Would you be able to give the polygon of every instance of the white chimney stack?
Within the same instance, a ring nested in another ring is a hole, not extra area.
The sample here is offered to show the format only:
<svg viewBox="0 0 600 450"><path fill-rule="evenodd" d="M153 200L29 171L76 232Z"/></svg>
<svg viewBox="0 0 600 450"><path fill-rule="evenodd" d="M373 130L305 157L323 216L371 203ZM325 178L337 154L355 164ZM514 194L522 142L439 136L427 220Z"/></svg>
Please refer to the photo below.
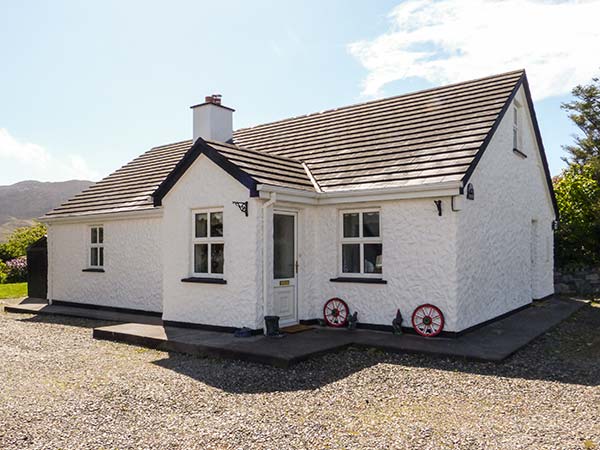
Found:
<svg viewBox="0 0 600 450"><path fill-rule="evenodd" d="M232 115L234 111L233 109L226 107L221 104L221 94L215 94L205 97L205 102L191 107L193 111L193 143L200 137L205 140L211 140L221 142L229 142L232 138L233 132Z"/></svg>

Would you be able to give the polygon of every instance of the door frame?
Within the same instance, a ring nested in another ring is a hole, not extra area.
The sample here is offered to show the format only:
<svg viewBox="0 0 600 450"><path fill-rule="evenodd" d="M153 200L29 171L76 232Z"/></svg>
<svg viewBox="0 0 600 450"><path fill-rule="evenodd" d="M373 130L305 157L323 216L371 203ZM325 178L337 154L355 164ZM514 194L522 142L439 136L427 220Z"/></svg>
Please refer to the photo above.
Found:
<svg viewBox="0 0 600 450"><path fill-rule="evenodd" d="M294 218L294 281L295 279L294 288L294 318L280 323L281 326L289 326L299 323L299 286L298 288L299 280L298 272L299 262L298 258L299 252L299 234L298 232L299 226L298 222L299 214L298 210L286 208L274 208L273 213L273 222L275 214L293 216ZM271 280L271 284L273 291L273 304L274 306L275 298L276 280L272 272ZM275 256L274 251L274 232L272 238L272 257L273 265Z"/></svg>

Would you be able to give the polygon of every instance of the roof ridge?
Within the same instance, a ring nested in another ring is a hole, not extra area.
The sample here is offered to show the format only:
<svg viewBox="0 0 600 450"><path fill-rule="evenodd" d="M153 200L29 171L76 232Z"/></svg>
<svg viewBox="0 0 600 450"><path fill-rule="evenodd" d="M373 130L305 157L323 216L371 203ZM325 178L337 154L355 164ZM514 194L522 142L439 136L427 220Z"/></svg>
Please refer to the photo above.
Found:
<svg viewBox="0 0 600 450"><path fill-rule="evenodd" d="M455 83L413 91L388 97L381 98L342 106L311 113L303 114L256 125L237 129L234 133L250 130L265 126L269 126L282 123L293 120L318 116L322 114L334 112L350 108L357 107L409 96L455 87L462 85L491 79L519 73L524 74L526 69L519 69L517 70L509 71L489 76L467 80Z"/></svg>

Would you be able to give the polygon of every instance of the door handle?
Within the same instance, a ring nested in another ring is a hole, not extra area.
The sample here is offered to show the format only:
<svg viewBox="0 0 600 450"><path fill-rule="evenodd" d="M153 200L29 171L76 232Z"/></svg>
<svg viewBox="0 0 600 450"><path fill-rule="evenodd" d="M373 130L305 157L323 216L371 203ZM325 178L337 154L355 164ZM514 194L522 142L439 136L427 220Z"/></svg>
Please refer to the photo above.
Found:
<svg viewBox="0 0 600 450"><path fill-rule="evenodd" d="M299 269L299 261L297 260L296 259L295 266L296 273L298 273Z"/></svg>

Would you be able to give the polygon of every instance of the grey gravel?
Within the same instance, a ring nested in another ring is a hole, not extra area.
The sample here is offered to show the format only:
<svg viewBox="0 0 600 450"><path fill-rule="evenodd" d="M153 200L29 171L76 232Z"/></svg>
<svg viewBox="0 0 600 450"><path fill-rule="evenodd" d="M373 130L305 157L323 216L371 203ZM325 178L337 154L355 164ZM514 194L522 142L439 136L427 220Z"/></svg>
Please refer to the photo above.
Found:
<svg viewBox="0 0 600 450"><path fill-rule="evenodd" d="M44 448L85 449L173 448L234 449L260 448L273 449L312 448L327 449L412 448L425 449L573 449L600 448L600 307L588 306L502 364L480 363L420 355L392 355L377 351L351 349L307 362L287 370L253 364L173 354L91 339L91 328L103 323L84 319L0 313L0 449Z"/></svg>

